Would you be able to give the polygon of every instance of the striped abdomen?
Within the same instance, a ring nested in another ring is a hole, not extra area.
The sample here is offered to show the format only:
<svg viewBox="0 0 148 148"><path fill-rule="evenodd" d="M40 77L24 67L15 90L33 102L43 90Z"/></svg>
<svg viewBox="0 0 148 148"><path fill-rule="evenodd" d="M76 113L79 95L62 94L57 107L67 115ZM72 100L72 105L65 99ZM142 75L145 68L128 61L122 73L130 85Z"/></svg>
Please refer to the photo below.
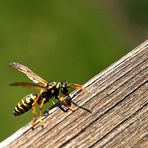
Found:
<svg viewBox="0 0 148 148"><path fill-rule="evenodd" d="M32 105L35 100L37 96L36 94L31 94L26 96L17 104L17 105L14 109L13 113L15 117L16 116L20 115L26 112L32 108Z"/></svg>

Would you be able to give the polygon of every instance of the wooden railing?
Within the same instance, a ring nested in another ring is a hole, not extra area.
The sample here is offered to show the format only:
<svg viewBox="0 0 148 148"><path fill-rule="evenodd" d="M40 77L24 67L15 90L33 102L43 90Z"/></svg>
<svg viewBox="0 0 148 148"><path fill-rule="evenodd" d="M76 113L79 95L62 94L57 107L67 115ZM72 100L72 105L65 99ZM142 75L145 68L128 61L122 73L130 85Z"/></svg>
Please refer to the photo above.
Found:
<svg viewBox="0 0 148 148"><path fill-rule="evenodd" d="M0 147L13 148L47 148L68 147L66 148L78 147L82 148L93 147L99 148L100 147L138 147L148 147L148 40L147 40L125 56L115 63L94 77L90 80L84 85L89 92L76 92L73 94L74 98L73 101L81 107L81 108L74 106L76 109L75 113L70 111L63 113L60 109L54 108L44 115L44 124L45 126L42 130L39 126L38 122L34 131L31 130L31 124L29 123L24 127L19 130L11 136L2 142L1 141ZM86 110L90 110L90 112Z"/></svg>

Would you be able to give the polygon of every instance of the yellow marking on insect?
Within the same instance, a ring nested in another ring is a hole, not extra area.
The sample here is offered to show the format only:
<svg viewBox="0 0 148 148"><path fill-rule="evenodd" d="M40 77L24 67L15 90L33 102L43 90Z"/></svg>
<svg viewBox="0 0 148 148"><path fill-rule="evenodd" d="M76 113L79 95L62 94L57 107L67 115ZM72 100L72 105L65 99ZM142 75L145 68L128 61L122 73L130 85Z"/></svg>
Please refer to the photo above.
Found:
<svg viewBox="0 0 148 148"><path fill-rule="evenodd" d="M49 89L51 89L53 87L49 85L48 88Z"/></svg>
<svg viewBox="0 0 148 148"><path fill-rule="evenodd" d="M59 89L60 85L59 81L56 86L57 89Z"/></svg>
<svg viewBox="0 0 148 148"><path fill-rule="evenodd" d="M13 114L16 114L16 110L15 111L14 109Z"/></svg>
<svg viewBox="0 0 148 148"><path fill-rule="evenodd" d="M26 107L28 107L28 104L25 103L23 99L22 102L22 104Z"/></svg>
<svg viewBox="0 0 148 148"><path fill-rule="evenodd" d="M22 104L18 103L18 107L22 110L26 110L20 105Z"/></svg>
<svg viewBox="0 0 148 148"><path fill-rule="evenodd" d="M30 96L34 101L36 99L36 95L34 95L30 94Z"/></svg>
<svg viewBox="0 0 148 148"><path fill-rule="evenodd" d="M26 101L29 105L30 101L30 97L26 97Z"/></svg>
<svg viewBox="0 0 148 148"><path fill-rule="evenodd" d="M54 90L51 90L52 95L54 92Z"/></svg>
<svg viewBox="0 0 148 148"><path fill-rule="evenodd" d="M21 111L17 109L19 108L15 107L15 109L14 113L15 111L19 112Z"/></svg>

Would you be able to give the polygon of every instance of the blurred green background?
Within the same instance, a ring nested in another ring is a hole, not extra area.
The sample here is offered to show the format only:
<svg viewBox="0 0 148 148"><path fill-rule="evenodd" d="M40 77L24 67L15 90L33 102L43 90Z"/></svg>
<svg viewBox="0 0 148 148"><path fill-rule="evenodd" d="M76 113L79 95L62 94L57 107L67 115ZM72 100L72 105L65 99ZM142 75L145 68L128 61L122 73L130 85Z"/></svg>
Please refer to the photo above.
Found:
<svg viewBox="0 0 148 148"><path fill-rule="evenodd" d="M1 90L0 105L0 141L9 136L27 123L32 120L32 113L28 112L18 117L14 117L12 113L15 106L21 98L30 93L35 91L29 88L11 87L8 84L17 81L21 81L32 82L22 74L11 69L7 66L11 62L19 62L29 67L43 78L49 81L53 80L57 81L66 80L70 82L76 82L82 84L86 82L92 77L120 58L147 38L148 22L147 18L148 10L148 1L146 0L137 1L131 0L108 1L86 0L77 0L73 1L67 0L62 1L58 0L47 0L43 1L35 0L29 1L31 0L1 0L0 3L0 73Z"/></svg>

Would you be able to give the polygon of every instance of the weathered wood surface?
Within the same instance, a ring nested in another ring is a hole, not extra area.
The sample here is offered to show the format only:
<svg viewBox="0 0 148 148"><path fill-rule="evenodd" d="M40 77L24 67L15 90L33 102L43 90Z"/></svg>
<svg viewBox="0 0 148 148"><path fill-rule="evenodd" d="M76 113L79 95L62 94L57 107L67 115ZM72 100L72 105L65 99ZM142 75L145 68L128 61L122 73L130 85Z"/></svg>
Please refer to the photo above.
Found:
<svg viewBox="0 0 148 148"><path fill-rule="evenodd" d="M89 93L77 92L74 97L73 101L82 106L92 111L90 113L77 107L77 111L73 113L69 111L65 113L58 109L52 109L44 120L45 127L42 129L37 125L35 130L33 132L30 127L30 123L15 133L10 137L1 143L0 147L4 146L8 148L21 148L19 147L28 148L38 147L43 148L53 148L62 147L66 148L77 147L85 148L90 147L136 147L148 147L148 40L142 44L121 59L99 74L86 83L85 86L89 91Z"/></svg>

